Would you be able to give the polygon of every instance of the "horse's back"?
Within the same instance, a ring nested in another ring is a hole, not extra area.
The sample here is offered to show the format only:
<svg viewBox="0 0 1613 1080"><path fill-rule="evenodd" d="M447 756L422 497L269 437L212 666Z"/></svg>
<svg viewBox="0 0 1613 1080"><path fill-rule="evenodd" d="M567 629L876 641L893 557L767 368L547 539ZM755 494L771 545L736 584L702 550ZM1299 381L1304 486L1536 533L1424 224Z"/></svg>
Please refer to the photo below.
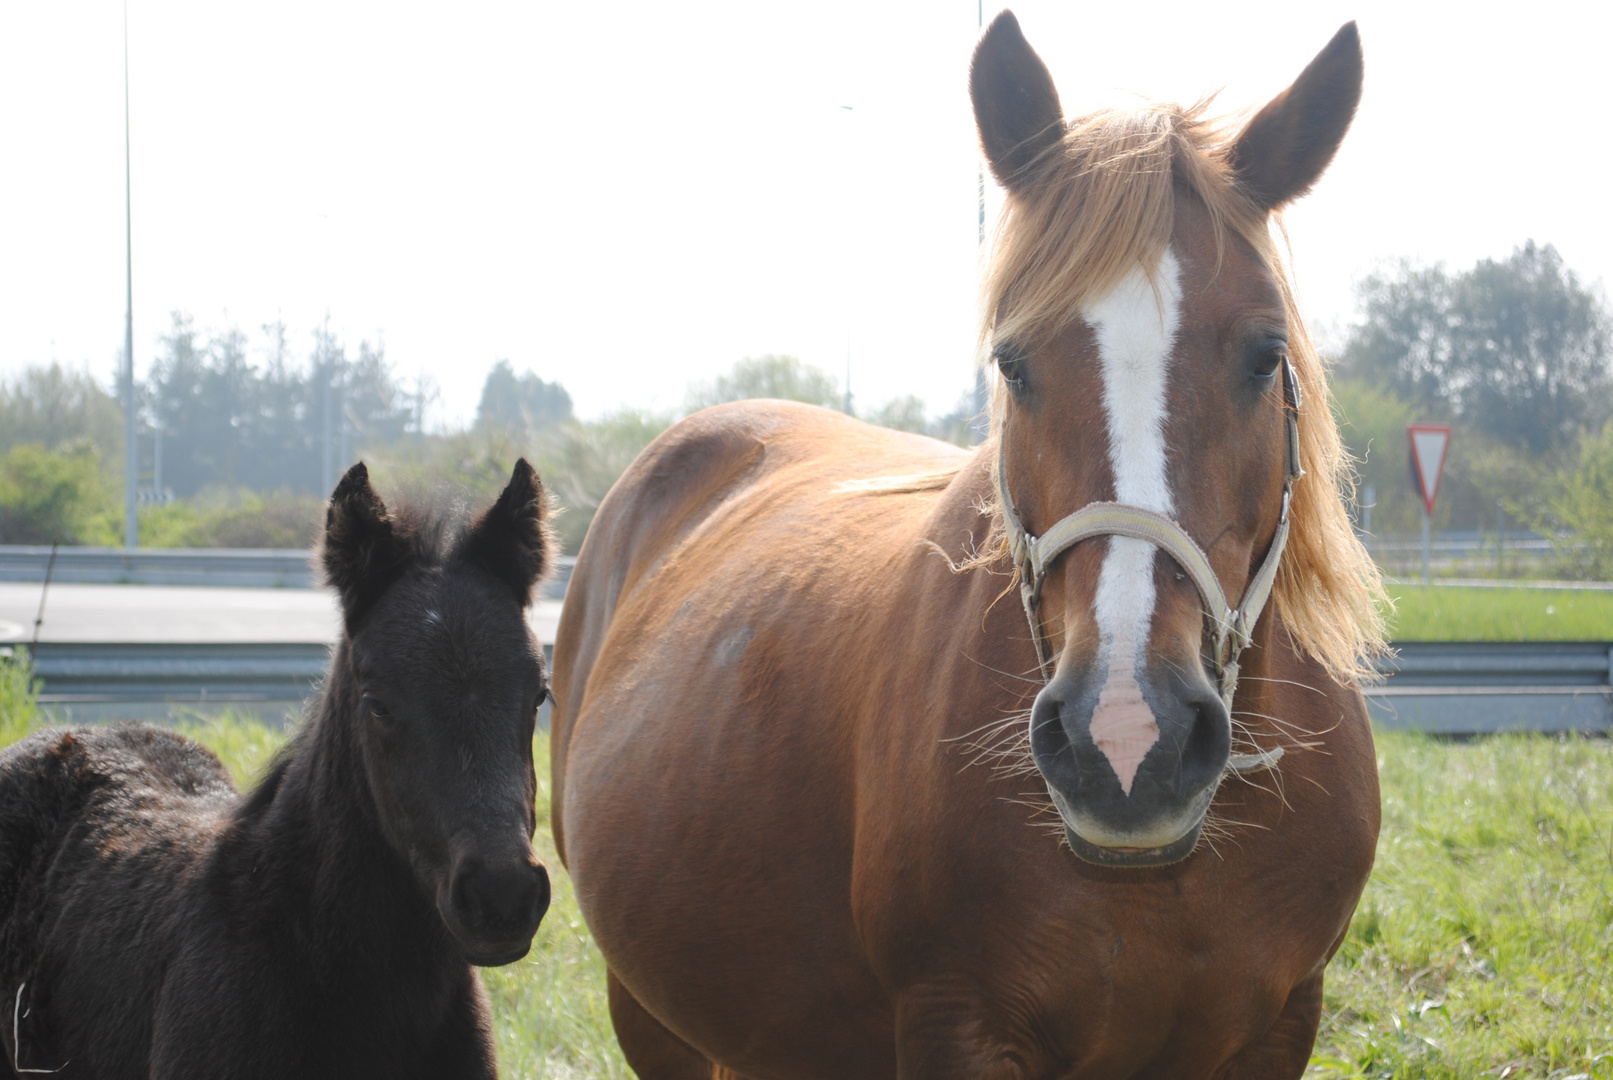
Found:
<svg viewBox="0 0 1613 1080"><path fill-rule="evenodd" d="M14 994L23 983L32 983L23 1010L40 1012L35 994L71 992L76 986L103 1004L105 1011L89 1010L75 1033L23 1024L30 1055L70 1055L68 1043L89 1051L85 1039L125 1048L149 1037L95 1023L94 1016L117 1016L125 1000L150 1000L162 971L147 964L117 964L117 953L162 934L180 914L170 892L176 879L162 870L196 862L195 826L217 821L237 797L232 781L216 757L201 746L170 731L143 723L43 730L0 752L0 985Z"/></svg>
<svg viewBox="0 0 1613 1080"><path fill-rule="evenodd" d="M758 399L702 410L668 430L636 460L600 505L570 581L555 648L553 744L556 837L563 858L562 795L570 734L620 606L646 594L651 604L676 596L682 604L703 602L685 591L698 590L706 602L744 603L745 578L768 578L784 567L808 565L815 574L856 573L856 566L878 556L880 536L914 531L928 508L914 504L897 510L885 499L876 508L852 497L861 485L885 481L898 490L906 479L933 489L959 468L965 452L935 439L874 427L820 407ZM640 634L647 613L635 609L632 633ZM651 581L669 567L676 581Z"/></svg>
<svg viewBox="0 0 1613 1080"><path fill-rule="evenodd" d="M49 852L63 835L90 814L98 826L121 835L132 835L138 824L178 804L193 802L198 806L235 798L236 792L229 774L213 754L195 742L166 729L139 723L123 723L103 727L51 728L27 737L0 753L0 890L8 890L33 856Z"/></svg>

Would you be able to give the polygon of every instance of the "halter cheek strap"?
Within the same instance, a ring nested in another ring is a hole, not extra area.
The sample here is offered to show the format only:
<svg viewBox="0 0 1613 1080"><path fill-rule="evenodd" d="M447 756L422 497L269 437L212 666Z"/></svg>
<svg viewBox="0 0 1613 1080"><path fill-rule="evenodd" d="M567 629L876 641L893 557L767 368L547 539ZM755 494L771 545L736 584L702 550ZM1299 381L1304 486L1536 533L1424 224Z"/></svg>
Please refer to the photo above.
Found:
<svg viewBox="0 0 1613 1080"><path fill-rule="evenodd" d="M1058 521L1039 537L1026 531L1011 498L1004 456L999 449L996 479L1011 556L1019 572L1021 596L1044 682L1052 677L1053 661L1038 615L1042 587L1049 570L1062 553L1084 540L1098 536L1117 535L1148 541L1172 557L1194 582L1211 625L1212 653L1220 696L1229 713L1239 677L1239 654L1247 647L1272 590L1290 530L1289 511L1293 484L1303 473L1299 458L1298 416L1301 392L1286 355L1281 362L1285 426L1285 473L1280 516L1267 554L1251 577L1236 608L1231 606L1206 554L1178 523L1154 511L1118 502L1093 502ZM1264 754L1236 755L1229 767L1241 772L1270 766L1282 752L1278 749Z"/></svg>

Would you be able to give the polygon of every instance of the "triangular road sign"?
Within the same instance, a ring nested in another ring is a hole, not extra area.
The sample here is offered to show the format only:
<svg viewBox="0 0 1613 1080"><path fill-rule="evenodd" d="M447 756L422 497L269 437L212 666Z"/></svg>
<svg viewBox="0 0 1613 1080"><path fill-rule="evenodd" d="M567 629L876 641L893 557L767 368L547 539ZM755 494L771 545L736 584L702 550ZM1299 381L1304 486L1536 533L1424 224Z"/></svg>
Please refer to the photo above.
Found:
<svg viewBox="0 0 1613 1080"><path fill-rule="evenodd" d="M1423 500L1428 513L1432 515L1451 436L1451 429L1448 425L1417 423L1408 426L1413 481L1418 493Z"/></svg>

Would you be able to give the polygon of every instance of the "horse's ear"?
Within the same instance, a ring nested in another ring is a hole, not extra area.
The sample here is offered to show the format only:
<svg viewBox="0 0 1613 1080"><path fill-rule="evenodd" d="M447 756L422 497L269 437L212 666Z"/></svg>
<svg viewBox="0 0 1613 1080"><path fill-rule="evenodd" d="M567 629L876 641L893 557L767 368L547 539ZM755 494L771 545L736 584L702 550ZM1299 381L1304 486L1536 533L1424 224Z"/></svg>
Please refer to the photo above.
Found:
<svg viewBox="0 0 1613 1080"><path fill-rule="evenodd" d="M1021 191L1032 182L1037 164L1064 139L1065 128L1057 91L1046 66L1027 42L1013 13L1005 9L992 21L975 50L970 72L970 92L984 152L996 178L1010 191Z"/></svg>
<svg viewBox="0 0 1613 1080"><path fill-rule="evenodd" d="M547 497L540 480L532 466L523 458L517 462L510 481L495 503L473 526L461 549L462 557L478 563L511 588L524 607L531 603L533 588L553 563L552 540L548 519L550 515Z"/></svg>
<svg viewBox="0 0 1613 1080"><path fill-rule="evenodd" d="M1305 194L1330 164L1351 122L1360 99L1363 76L1363 59L1356 23L1346 23L1290 87L1269 102L1248 124L1231 149L1230 161L1248 193L1265 209L1275 209Z"/></svg>
<svg viewBox="0 0 1613 1080"><path fill-rule="evenodd" d="M327 506L325 530L320 555L327 582L339 593L347 628L351 631L361 616L400 575L410 555L409 545L397 532L385 506L370 484L366 466L360 461L346 473L336 487Z"/></svg>

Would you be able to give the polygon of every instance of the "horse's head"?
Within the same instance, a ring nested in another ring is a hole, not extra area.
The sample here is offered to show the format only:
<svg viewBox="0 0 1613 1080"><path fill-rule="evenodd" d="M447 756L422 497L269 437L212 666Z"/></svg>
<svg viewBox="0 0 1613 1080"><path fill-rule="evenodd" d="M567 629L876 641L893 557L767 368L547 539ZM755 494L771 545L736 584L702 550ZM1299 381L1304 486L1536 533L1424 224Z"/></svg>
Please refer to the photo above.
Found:
<svg viewBox="0 0 1613 1080"><path fill-rule="evenodd" d="M548 874L533 852L535 777L531 748L537 712L548 690L542 651L523 615L550 560L546 499L534 470L522 459L496 504L450 545L430 523L392 516L371 487L364 464L355 465L338 485L329 504L322 557L327 578L340 595L346 631L344 679L333 679L333 692L346 694L336 707L353 730L382 833L413 869L466 960L496 966L524 957L550 900Z"/></svg>
<svg viewBox="0 0 1613 1080"><path fill-rule="evenodd" d="M1237 658L1277 574L1299 465L1300 384L1320 381L1271 240L1268 215L1310 188L1331 160L1353 116L1361 86L1361 56L1354 24L1345 27L1290 87L1237 132L1223 136L1194 110L1154 106L1066 121L1049 74L1006 11L989 28L975 55L970 84L985 153L1009 195L1004 226L988 284L988 342L1002 380L996 413L1001 503L1046 681L1031 715L1031 749L1078 856L1109 865L1160 865L1190 854L1232 751L1229 706Z"/></svg>

